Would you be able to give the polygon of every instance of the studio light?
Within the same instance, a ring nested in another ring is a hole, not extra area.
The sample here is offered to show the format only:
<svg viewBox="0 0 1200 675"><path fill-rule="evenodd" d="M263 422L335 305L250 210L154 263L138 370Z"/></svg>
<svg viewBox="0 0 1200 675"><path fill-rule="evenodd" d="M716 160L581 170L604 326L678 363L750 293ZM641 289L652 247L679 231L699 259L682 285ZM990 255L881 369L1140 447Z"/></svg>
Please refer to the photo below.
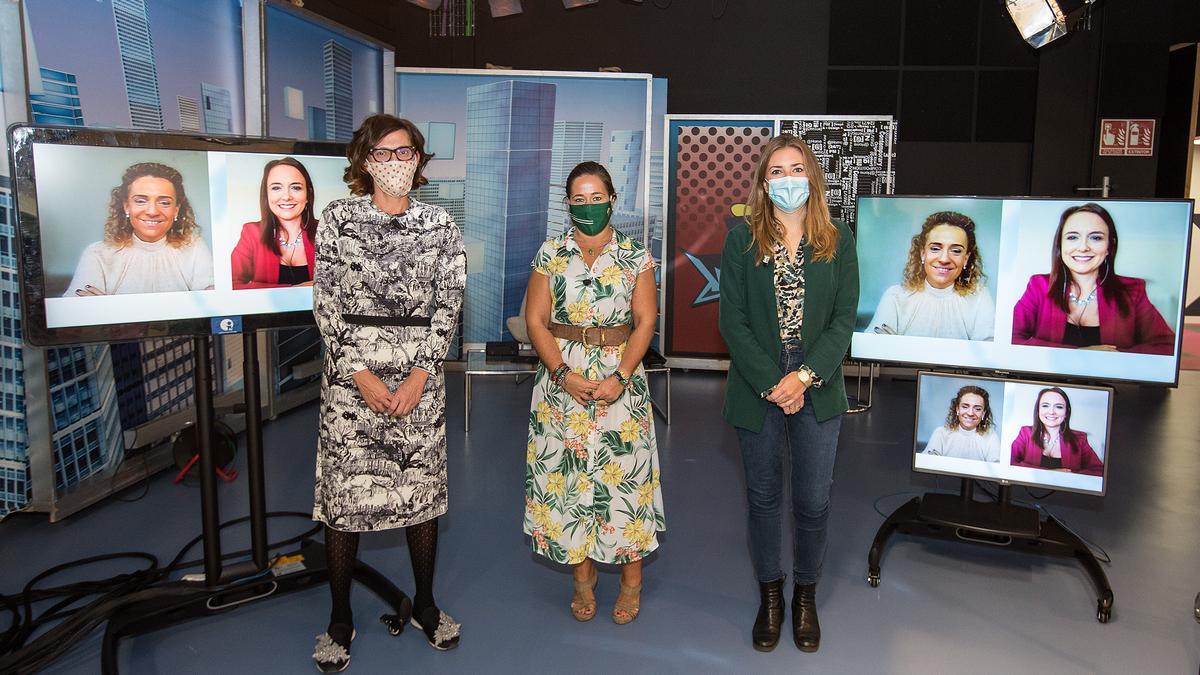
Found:
<svg viewBox="0 0 1200 675"><path fill-rule="evenodd" d="M563 0L563 4L566 9L572 9L597 4L599 0Z"/></svg>
<svg viewBox="0 0 1200 675"><path fill-rule="evenodd" d="M1035 48L1039 48L1066 34L1080 13L1090 12L1095 0L1005 0L1006 9L1025 41Z"/></svg>
<svg viewBox="0 0 1200 675"><path fill-rule="evenodd" d="M411 3L428 10L437 10L442 4L443 0L407 0Z"/></svg>
<svg viewBox="0 0 1200 675"><path fill-rule="evenodd" d="M520 0L488 0L492 18L498 18L518 14L522 12L522 8Z"/></svg>

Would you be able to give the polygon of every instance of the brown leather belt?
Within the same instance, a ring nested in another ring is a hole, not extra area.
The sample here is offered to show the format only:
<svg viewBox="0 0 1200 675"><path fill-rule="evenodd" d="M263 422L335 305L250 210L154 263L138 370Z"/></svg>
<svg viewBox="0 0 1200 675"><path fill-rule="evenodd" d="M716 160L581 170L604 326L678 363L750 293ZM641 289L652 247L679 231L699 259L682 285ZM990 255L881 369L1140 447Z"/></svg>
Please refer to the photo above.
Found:
<svg viewBox="0 0 1200 675"><path fill-rule="evenodd" d="M550 332L555 337L579 342L589 346L618 346L627 341L632 331L632 327L628 324L609 326L598 326L584 327L555 323L550 323Z"/></svg>

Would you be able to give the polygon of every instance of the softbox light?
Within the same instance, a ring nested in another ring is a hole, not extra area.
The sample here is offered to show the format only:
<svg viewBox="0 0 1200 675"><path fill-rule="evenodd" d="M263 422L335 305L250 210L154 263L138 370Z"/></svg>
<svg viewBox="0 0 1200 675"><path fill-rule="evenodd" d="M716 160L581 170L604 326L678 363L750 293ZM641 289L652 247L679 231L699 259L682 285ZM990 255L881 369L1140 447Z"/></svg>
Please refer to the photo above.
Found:
<svg viewBox="0 0 1200 675"><path fill-rule="evenodd" d="M520 0L488 0L492 18L499 18L522 13L522 8Z"/></svg>
<svg viewBox="0 0 1200 675"><path fill-rule="evenodd" d="M566 9L569 9L598 4L598 0L563 0L563 4Z"/></svg>
<svg viewBox="0 0 1200 675"><path fill-rule="evenodd" d="M1025 41L1035 48L1039 48L1064 35L1070 30L1070 26L1083 10L1088 11L1096 0L1005 0L1006 9Z"/></svg>
<svg viewBox="0 0 1200 675"><path fill-rule="evenodd" d="M439 8L442 4L443 0L408 0L410 3L431 11Z"/></svg>

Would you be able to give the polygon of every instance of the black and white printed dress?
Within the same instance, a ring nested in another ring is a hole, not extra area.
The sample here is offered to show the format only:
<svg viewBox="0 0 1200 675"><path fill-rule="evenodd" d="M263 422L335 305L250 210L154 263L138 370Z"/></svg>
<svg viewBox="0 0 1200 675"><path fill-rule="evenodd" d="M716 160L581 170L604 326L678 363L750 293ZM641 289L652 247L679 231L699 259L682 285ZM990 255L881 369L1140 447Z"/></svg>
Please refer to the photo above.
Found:
<svg viewBox="0 0 1200 675"><path fill-rule="evenodd" d="M371 531L414 525L444 514L447 509L447 456L445 422L445 384L442 367L462 304L466 273L465 251L458 226L443 208L413 200L405 213L393 216L377 208L368 196L336 200L324 210L317 232L313 291L315 319L326 346L322 383L313 518L341 531ZM370 411L351 376L365 367L393 390L416 367L430 373L418 407L403 418Z"/></svg>

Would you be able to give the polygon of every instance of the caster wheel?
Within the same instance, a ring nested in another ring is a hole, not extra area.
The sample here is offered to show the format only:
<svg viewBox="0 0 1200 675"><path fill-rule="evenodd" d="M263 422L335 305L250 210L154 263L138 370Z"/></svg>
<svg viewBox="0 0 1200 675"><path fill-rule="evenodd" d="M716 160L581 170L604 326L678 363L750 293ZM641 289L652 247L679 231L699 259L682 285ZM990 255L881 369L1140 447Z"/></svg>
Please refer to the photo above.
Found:
<svg viewBox="0 0 1200 675"><path fill-rule="evenodd" d="M406 621L402 619L397 615L393 614L385 614L380 617L380 621L385 625L389 633L394 636L397 636L401 634L404 628Z"/></svg>
<svg viewBox="0 0 1200 675"><path fill-rule="evenodd" d="M1108 623L1111 617L1111 608L1106 608L1102 606L1098 607L1097 614L1097 621L1103 624Z"/></svg>
<svg viewBox="0 0 1200 675"><path fill-rule="evenodd" d="M879 587L881 582L881 578L879 574L869 574L867 578L868 583L871 587L875 588Z"/></svg>

